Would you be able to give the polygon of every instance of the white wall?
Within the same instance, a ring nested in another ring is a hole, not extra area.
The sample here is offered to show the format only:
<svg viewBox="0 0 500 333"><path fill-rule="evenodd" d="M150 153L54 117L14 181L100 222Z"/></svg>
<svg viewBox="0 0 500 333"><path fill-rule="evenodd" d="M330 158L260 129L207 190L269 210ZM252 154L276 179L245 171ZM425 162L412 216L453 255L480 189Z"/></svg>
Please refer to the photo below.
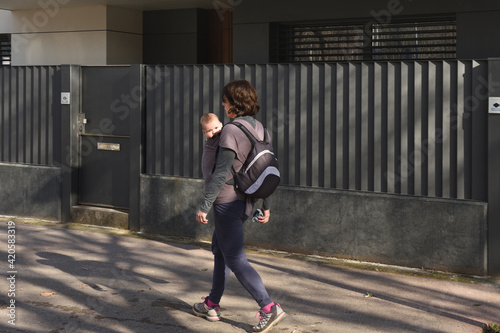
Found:
<svg viewBox="0 0 500 333"><path fill-rule="evenodd" d="M13 22L12 11L0 10L0 33L11 33L12 31L12 26Z"/></svg>
<svg viewBox="0 0 500 333"><path fill-rule="evenodd" d="M107 39L106 44L107 56L106 60L107 64L125 64L142 63L143 43L143 16L142 11L131 10L122 8L107 6Z"/></svg>
<svg viewBox="0 0 500 333"><path fill-rule="evenodd" d="M16 66L33 65L50 65L71 64L94 65L101 65L106 64L106 31L96 31L94 32L80 32L42 33L32 34L12 35L12 65Z"/></svg>
<svg viewBox="0 0 500 333"><path fill-rule="evenodd" d="M107 52L106 57L106 64L110 65L121 64L129 64L142 63L142 53L143 49L142 44L142 35L134 34L128 34L109 31L106 35L106 48Z"/></svg>
<svg viewBox="0 0 500 333"><path fill-rule="evenodd" d="M78 7L62 7L44 8L13 11L11 15L12 21L10 25L12 36L12 65L50 65L69 64L92 65L104 65L138 63L142 63L142 12L106 6Z"/></svg>

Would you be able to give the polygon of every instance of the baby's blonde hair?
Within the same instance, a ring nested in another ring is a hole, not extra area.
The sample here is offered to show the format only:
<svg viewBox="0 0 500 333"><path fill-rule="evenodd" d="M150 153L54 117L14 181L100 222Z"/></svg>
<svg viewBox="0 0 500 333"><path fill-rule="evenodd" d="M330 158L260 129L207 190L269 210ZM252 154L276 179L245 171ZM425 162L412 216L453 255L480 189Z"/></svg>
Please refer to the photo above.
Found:
<svg viewBox="0 0 500 333"><path fill-rule="evenodd" d="M216 114L212 113L204 113L200 119L200 123L201 125L205 125L209 123L214 120L219 120L218 116Z"/></svg>

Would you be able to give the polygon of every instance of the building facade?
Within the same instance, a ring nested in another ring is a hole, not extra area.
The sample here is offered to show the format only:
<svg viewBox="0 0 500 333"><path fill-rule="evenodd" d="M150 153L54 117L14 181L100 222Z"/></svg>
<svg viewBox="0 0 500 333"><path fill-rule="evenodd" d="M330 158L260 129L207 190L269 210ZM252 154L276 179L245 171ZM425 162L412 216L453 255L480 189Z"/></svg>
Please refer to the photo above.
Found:
<svg viewBox="0 0 500 333"><path fill-rule="evenodd" d="M407 43L406 53L398 59L416 59L413 55L419 45L449 46L447 55L436 52L432 58L481 59L497 57L500 52L500 47L487 38L499 32L496 20L500 5L494 1L464 1L414 2L409 0L367 1L356 3L320 0L308 1L231 1L227 0L207 1L114 1L112 6L103 1L25 0L0 5L0 34L11 36L11 65L53 65L65 63L85 65L111 65L141 63L153 64L234 63L268 63L294 60L290 55L280 58L278 44L292 44L289 40L285 42L279 33L287 29L307 28L312 35L323 27L323 36L335 34L341 39L331 39L331 43L343 46L332 59L351 60L356 58L344 57L358 49L372 48L389 38L394 43ZM451 27L449 38L439 40L436 33ZM324 41L315 48L329 47ZM408 33L410 25L414 31L413 38ZM370 60L366 51L361 60ZM381 59L374 52L371 60ZM384 27L392 29L383 34ZM406 35L401 35L405 25Z"/></svg>

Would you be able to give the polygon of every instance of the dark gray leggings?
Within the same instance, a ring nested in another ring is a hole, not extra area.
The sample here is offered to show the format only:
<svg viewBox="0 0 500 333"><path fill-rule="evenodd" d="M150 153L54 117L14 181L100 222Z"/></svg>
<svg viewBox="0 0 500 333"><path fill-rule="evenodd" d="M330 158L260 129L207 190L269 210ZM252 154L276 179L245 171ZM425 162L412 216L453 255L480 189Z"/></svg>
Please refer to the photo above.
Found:
<svg viewBox="0 0 500 333"><path fill-rule="evenodd" d="M212 240L212 251L214 255L214 268L212 289L209 296L209 300L218 305L223 294L231 270L242 285L252 296L261 308L272 302L267 292L260 276L254 268L249 263L244 248L244 233L243 226L244 222L247 218L244 213L245 211L245 201L236 201L224 204L213 204L214 211L215 229Z"/></svg>

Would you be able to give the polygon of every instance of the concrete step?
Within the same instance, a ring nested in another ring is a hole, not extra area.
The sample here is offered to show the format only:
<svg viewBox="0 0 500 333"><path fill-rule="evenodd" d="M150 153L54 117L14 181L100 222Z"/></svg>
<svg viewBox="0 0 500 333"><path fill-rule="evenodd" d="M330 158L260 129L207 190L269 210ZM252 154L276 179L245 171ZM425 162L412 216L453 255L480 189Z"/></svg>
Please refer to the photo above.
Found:
<svg viewBox="0 0 500 333"><path fill-rule="evenodd" d="M120 210L115 209L91 206L72 206L71 218L72 222L76 223L101 226L118 228L123 229L129 229L129 216L128 212Z"/></svg>

